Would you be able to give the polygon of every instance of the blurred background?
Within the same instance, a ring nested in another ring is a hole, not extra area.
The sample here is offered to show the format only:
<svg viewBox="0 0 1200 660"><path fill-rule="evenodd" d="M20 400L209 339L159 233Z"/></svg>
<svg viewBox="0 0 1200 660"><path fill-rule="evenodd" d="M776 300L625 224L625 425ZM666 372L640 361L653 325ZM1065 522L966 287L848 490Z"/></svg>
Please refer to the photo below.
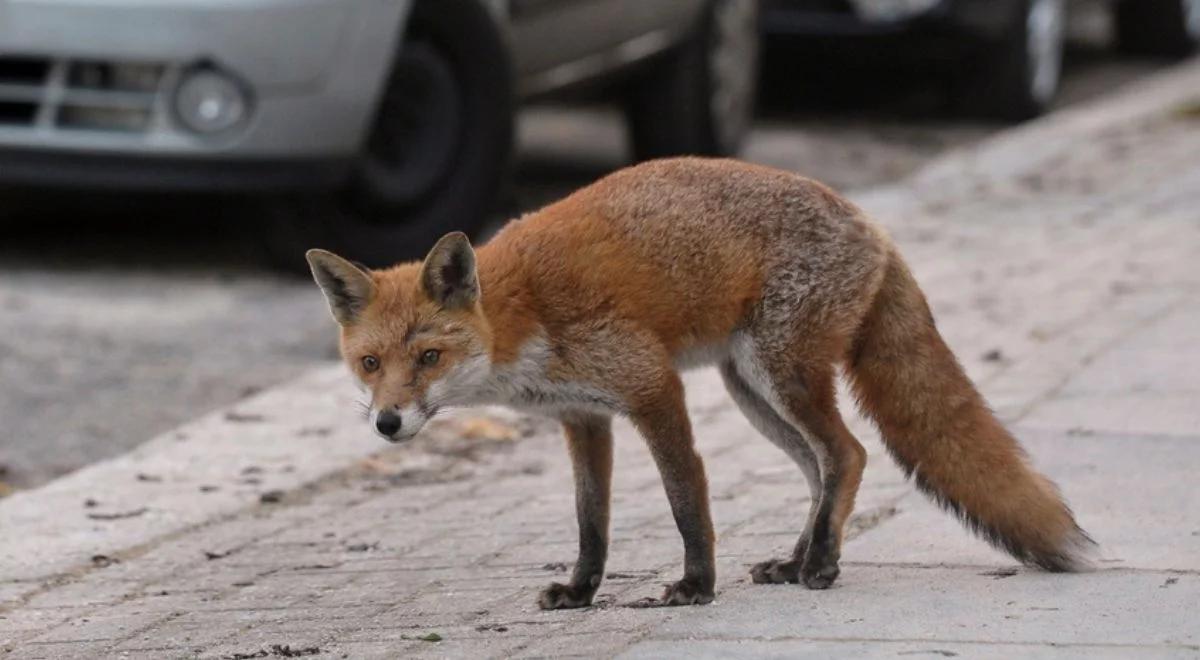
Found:
<svg viewBox="0 0 1200 660"><path fill-rule="evenodd" d="M1102 95L1191 53L1200 37L1200 0L431 0L114 0L96 4L51 0L0 0L0 496L129 449L154 435L335 358L334 326L303 268L303 249L322 246L376 267L417 257L440 235L459 228L482 240L499 224L636 160L679 154L736 156L806 174L849 192L900 180L933 157L1055 109Z"/></svg>

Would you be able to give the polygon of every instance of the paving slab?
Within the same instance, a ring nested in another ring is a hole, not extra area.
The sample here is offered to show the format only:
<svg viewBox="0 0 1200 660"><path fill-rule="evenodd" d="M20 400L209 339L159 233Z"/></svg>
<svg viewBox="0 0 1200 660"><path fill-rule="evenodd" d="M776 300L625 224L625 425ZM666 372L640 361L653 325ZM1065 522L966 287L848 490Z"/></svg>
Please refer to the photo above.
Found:
<svg viewBox="0 0 1200 660"><path fill-rule="evenodd" d="M1170 645L1163 646L1086 644L1074 645L1026 643L972 643L914 640L867 639L857 640L805 638L779 640L689 640L684 644L674 641L651 641L638 643L620 654L620 658L650 658L666 660L702 657L739 659L743 658L824 660L830 658L852 657L870 659L923 658L927 659L962 657L989 660L1010 660L1015 657L1037 660L1051 659L1062 660L1123 660L1133 656L1149 659L1194 658L1196 650L1188 646Z"/></svg>
<svg viewBox="0 0 1200 660"><path fill-rule="evenodd" d="M1200 633L1192 607L1198 575L1181 576L1179 582L1164 586L1172 572L1107 570L1085 575L1060 576L1037 572L1020 572L1010 577L999 577L974 567L950 568L939 566L909 567L887 564L878 566L860 565L844 572L840 588L818 595L792 584L730 590L722 593L720 606L662 622L652 633L652 639L692 640L715 639L874 639L904 641L1052 644L1089 644L1100 640L1113 645L1200 648ZM1146 611L1154 611L1155 623L1147 626Z"/></svg>

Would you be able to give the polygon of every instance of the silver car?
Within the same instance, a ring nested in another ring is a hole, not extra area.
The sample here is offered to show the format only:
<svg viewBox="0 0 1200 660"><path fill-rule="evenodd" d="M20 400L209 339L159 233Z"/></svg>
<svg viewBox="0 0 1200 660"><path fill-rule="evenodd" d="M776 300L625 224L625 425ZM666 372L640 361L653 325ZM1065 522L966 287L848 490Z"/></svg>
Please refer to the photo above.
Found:
<svg viewBox="0 0 1200 660"><path fill-rule="evenodd" d="M45 187L254 192L272 198L275 244L285 259L298 258L301 248L322 245L376 266L419 254L435 237L450 229L478 229L504 180L512 144L514 110L522 102L584 84L604 84L624 105L637 158L684 153L727 155L737 150L752 113L758 49L756 0L0 0L0 184Z"/></svg>

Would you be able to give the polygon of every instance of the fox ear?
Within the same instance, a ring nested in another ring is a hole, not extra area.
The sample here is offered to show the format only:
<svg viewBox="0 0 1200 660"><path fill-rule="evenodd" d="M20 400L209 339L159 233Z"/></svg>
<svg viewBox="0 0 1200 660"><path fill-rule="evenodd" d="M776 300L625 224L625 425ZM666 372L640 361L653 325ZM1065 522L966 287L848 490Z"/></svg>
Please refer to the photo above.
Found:
<svg viewBox="0 0 1200 660"><path fill-rule="evenodd" d="M477 277L475 254L466 235L461 232L453 232L440 239L425 258L421 271L421 285L425 293L433 300L448 309L461 309L473 306L479 297L479 285Z"/></svg>
<svg viewBox="0 0 1200 660"><path fill-rule="evenodd" d="M306 258L311 268L314 279L323 292L335 320L344 327L355 322L374 294L375 287L370 275L366 270L345 259L325 250L313 249L306 252Z"/></svg>

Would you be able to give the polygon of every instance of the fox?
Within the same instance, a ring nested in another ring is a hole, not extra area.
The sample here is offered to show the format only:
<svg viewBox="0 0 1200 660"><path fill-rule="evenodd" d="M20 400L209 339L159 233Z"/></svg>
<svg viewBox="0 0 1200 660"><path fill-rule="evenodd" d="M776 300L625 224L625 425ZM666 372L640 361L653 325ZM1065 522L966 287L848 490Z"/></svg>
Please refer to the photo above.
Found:
<svg viewBox="0 0 1200 660"><path fill-rule="evenodd" d="M1093 543L1051 481L1033 469L1024 449L995 417L937 330L931 308L886 231L851 202L819 182L794 173L727 159L685 157L651 161L621 169L539 210L512 220L477 250L460 231L444 235L421 260L372 271L325 250L309 250L306 259L340 329L340 353L370 398L370 417L377 432L391 443L410 440L438 413L448 408L495 403L552 417L562 424L575 484L578 554L569 582L552 583L537 595L543 610L590 606L604 576L609 540L614 416L626 417L642 436L659 471L684 548L683 574L659 598L660 605L706 604L715 599L714 535L706 476L685 405L681 370L714 364L729 394L751 425L797 464L809 484L811 507L791 554L752 565L753 583L802 583L810 589L828 589L838 577L842 545L868 456L839 413L834 383L844 373L860 409L875 422L889 453L919 488L979 536L1026 565L1054 572L1085 570Z"/></svg>

